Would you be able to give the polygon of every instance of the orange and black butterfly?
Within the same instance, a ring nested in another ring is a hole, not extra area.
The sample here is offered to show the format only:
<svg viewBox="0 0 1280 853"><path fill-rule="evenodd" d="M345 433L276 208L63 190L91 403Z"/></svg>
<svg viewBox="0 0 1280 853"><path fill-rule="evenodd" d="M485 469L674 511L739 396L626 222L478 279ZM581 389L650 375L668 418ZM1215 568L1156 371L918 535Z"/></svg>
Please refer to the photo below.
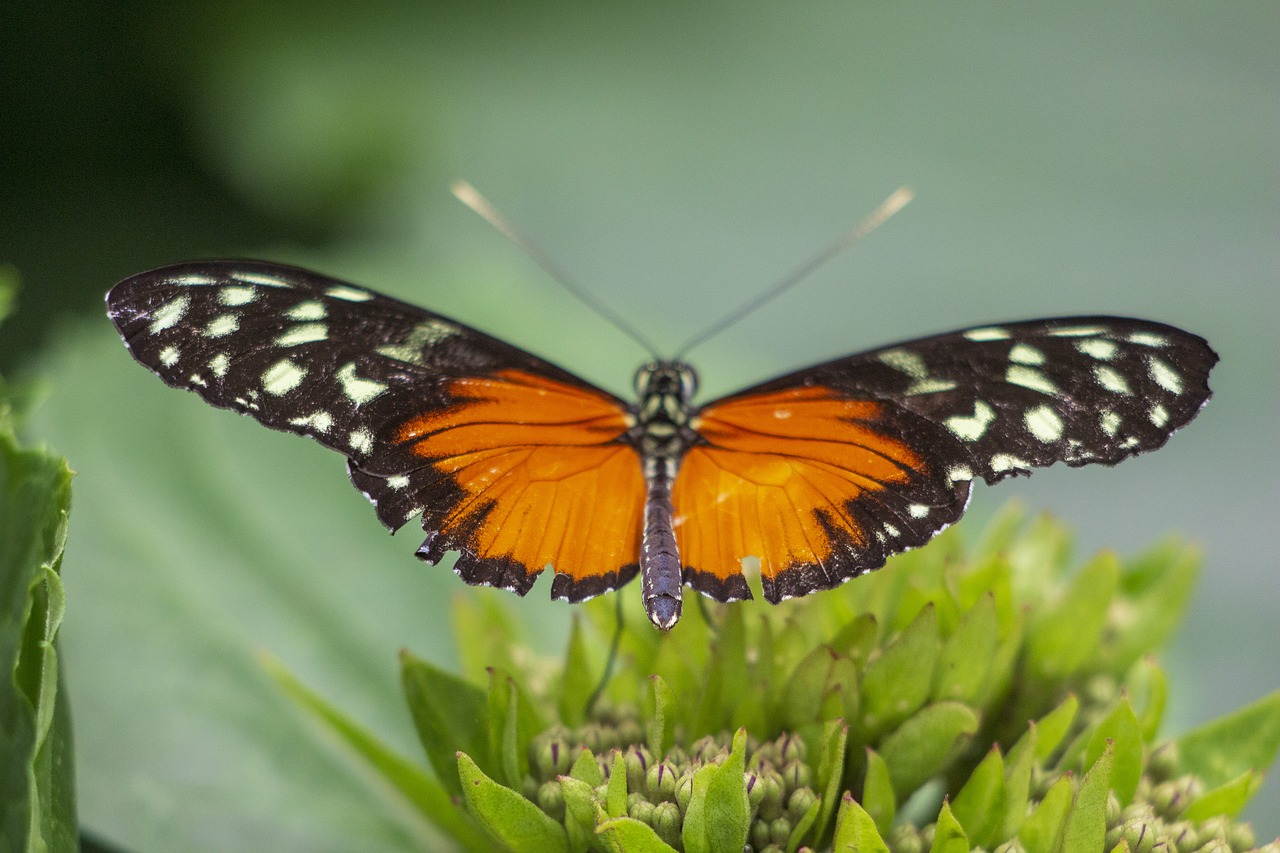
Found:
<svg viewBox="0 0 1280 853"><path fill-rule="evenodd" d="M772 603L829 588L882 565L892 553L923 544L961 516L975 478L991 483L1053 462L1110 464L1160 446L1199 411L1210 395L1206 379L1218 357L1202 338L1164 324L1117 317L1076 317L992 325L918 339L812 366L697 406L697 374L683 361L655 361L640 367L630 403L524 351L438 314L302 269L259 261L181 263L122 280L107 296L110 315L135 358L170 385L190 389L215 406L237 410L274 429L306 435L346 456L351 479L393 532L420 515L427 538L416 555L432 564L456 550L455 572L468 583L500 587L524 596L545 567L554 569L551 597L577 602L619 587L640 573L647 617L665 630L680 618L684 585L721 602L751 597L741 560L758 557L764 595Z"/></svg>

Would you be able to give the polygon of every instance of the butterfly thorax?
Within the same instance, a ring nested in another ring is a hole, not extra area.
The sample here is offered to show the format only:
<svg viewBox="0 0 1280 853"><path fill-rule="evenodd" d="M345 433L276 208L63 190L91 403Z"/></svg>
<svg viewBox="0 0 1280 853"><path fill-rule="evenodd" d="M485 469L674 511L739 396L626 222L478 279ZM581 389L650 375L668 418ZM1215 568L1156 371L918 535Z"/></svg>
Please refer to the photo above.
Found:
<svg viewBox="0 0 1280 853"><path fill-rule="evenodd" d="M643 365L636 373L635 388L638 399L633 409L636 424L627 435L639 452L644 464L646 478L652 477L658 467L666 468L668 477L673 477L681 457L698 436L689 426L693 411L691 400L697 389L697 375L691 366L680 362L654 362Z"/></svg>

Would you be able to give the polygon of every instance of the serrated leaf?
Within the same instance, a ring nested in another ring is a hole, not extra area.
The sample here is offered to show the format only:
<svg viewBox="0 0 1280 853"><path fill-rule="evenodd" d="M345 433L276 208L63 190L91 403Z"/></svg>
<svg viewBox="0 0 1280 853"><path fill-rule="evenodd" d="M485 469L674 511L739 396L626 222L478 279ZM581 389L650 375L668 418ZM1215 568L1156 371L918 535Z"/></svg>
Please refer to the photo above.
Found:
<svg viewBox="0 0 1280 853"><path fill-rule="evenodd" d="M674 693L661 676L653 675L649 678L649 689L646 705L646 743L652 755L658 758L666 755L673 745L674 728L676 717L674 705L676 701Z"/></svg>
<svg viewBox="0 0 1280 853"><path fill-rule="evenodd" d="M923 708L882 740L878 751L888 767L895 791L901 799L948 765L978 729L980 719L974 711L961 703L941 702Z"/></svg>
<svg viewBox="0 0 1280 853"><path fill-rule="evenodd" d="M1182 814L1183 819L1193 821L1202 821L1219 816L1233 818L1237 817L1263 783L1263 777L1258 771L1248 770L1235 779L1204 793L1190 804Z"/></svg>
<svg viewBox="0 0 1280 853"><path fill-rule="evenodd" d="M456 772L456 752L461 751L466 753L490 774L498 772L490 753L487 724L487 699L483 690L406 652L400 654L402 684L413 722L425 752L436 774L446 788L456 794L462 793Z"/></svg>
<svg viewBox="0 0 1280 853"><path fill-rule="evenodd" d="M966 838L975 846L991 848L1003 821L1005 810L1005 771L1003 759L998 747L993 747L970 775L952 802L950 808L953 818L963 827Z"/></svg>
<svg viewBox="0 0 1280 853"><path fill-rule="evenodd" d="M1177 738L1176 742L1181 764L1184 769L1199 776L1209 786L1223 785L1250 769L1265 770L1274 761L1280 745L1280 691L1276 691L1250 705L1209 722Z"/></svg>
<svg viewBox="0 0 1280 853"><path fill-rule="evenodd" d="M708 779L705 802L706 832L709 853L735 853L742 850L746 842L749 828L750 812L744 772L747 735L745 729L739 729L734 736L729 756Z"/></svg>
<svg viewBox="0 0 1280 853"><path fill-rule="evenodd" d="M1064 776L1058 779L1023 823L1018 837L1028 853L1055 853L1064 830L1073 799L1071 780Z"/></svg>
<svg viewBox="0 0 1280 853"><path fill-rule="evenodd" d="M629 817L618 817L604 821L595 829L605 848L611 853L676 853L675 849L665 843L649 825Z"/></svg>
<svg viewBox="0 0 1280 853"><path fill-rule="evenodd" d="M1139 724L1127 697L1121 698L1114 709L1094 727L1086 753L1085 766L1092 766L1109 748L1113 754L1110 776L1110 788L1116 795L1123 807L1131 802L1142 773L1143 743Z"/></svg>
<svg viewBox="0 0 1280 853"><path fill-rule="evenodd" d="M1062 853L1092 853L1103 848L1106 831L1106 805L1113 777L1114 753L1110 745L1084 775L1069 812L1063 832Z"/></svg>
<svg viewBox="0 0 1280 853"><path fill-rule="evenodd" d="M984 684L990 676L991 663L1000 639L994 596L988 594L980 597L962 617L955 631L943 644L940 652L932 696L933 700L954 700L973 704L982 697Z"/></svg>
<svg viewBox="0 0 1280 853"><path fill-rule="evenodd" d="M1025 652L1030 670L1041 679L1048 681L1059 680L1078 672L1096 656L1108 610L1119 583L1120 565L1117 556L1104 552L1086 563L1072 581L1062 598L1054 605L1041 612L1028 629Z"/></svg>
<svg viewBox="0 0 1280 853"><path fill-rule="evenodd" d="M572 615L569 640L562 675L558 701L558 706L561 722L568 727L579 727L586 721L587 705L595 691L599 676L593 661L579 614Z"/></svg>
<svg viewBox="0 0 1280 853"><path fill-rule="evenodd" d="M863 672L859 697L859 713L861 728L867 735L868 740L893 727L923 706L929 695L940 647L936 615L933 607L927 605L892 643L884 648L880 656L869 662Z"/></svg>
<svg viewBox="0 0 1280 853"><path fill-rule="evenodd" d="M873 821L878 832L883 835L888 833L892 827L896 813L897 803L888 768L883 758L869 746L866 750L866 766L862 793L861 808Z"/></svg>
<svg viewBox="0 0 1280 853"><path fill-rule="evenodd" d="M434 824L447 832L468 851L485 851L489 845L486 837L468 817L457 809L450 792L461 793L461 784L446 785L444 776L437 780L428 776L383 743L379 739L304 684L275 659L262 653L259 659L262 668L297 706L318 721L381 776L384 781ZM454 776L454 767L448 767L448 776Z"/></svg>
<svg viewBox="0 0 1280 853"><path fill-rule="evenodd" d="M944 801L935 826L933 842L930 848L930 853L967 853L970 849L970 843L962 827L953 814L948 803Z"/></svg>
<svg viewBox="0 0 1280 853"><path fill-rule="evenodd" d="M877 821L848 793L844 793L837 815L832 853L889 853L889 848L877 827Z"/></svg>
<svg viewBox="0 0 1280 853"><path fill-rule="evenodd" d="M491 835L508 849L517 853L534 850L549 853L569 853L568 840L564 828L517 792L499 784L484 774L476 764L464 753L458 753L458 769L464 799L470 812Z"/></svg>

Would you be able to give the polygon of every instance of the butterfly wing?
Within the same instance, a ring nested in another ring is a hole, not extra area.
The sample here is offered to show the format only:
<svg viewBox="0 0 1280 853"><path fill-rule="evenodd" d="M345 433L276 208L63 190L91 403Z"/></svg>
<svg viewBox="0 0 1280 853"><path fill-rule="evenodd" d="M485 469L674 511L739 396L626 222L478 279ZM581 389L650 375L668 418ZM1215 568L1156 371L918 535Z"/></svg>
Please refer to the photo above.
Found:
<svg viewBox="0 0 1280 853"><path fill-rule="evenodd" d="M616 587L635 575L643 485L638 458L624 437L632 419L623 401L534 356L452 320L362 288L293 267L258 262L228 261L181 264L140 274L122 281L108 295L108 312L133 356L171 386L190 389L214 406L236 410L272 428L305 435L346 456L352 481L374 504L379 518L393 532L418 514L428 535L418 555L435 564L449 549L461 552L454 570L469 583L498 586L524 595L545 566L556 567L553 595L575 601Z"/></svg>
<svg viewBox="0 0 1280 853"><path fill-rule="evenodd" d="M1172 433L1192 419L1211 395L1206 379L1218 357L1203 339L1167 325L1125 318L1085 317L1034 321L970 329L904 343L814 366L726 397L701 409L693 425L704 440L687 452L674 488L678 538L689 584L714 598L747 597L739 561L747 555L760 557L765 596L772 602L830 587L883 564L891 553L923 544L961 516L967 501L971 479L992 482L1060 461L1076 466L1097 462L1109 465L1163 445Z"/></svg>

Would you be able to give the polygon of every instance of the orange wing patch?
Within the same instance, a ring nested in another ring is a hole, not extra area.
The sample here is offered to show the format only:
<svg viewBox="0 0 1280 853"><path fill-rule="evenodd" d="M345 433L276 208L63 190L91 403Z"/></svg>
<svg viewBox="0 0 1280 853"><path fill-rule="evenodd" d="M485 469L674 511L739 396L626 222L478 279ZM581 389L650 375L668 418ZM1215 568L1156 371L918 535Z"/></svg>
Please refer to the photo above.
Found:
<svg viewBox="0 0 1280 853"><path fill-rule="evenodd" d="M967 496L967 484L939 483L921 454L908 442L929 427L908 414L875 401L843 398L822 387L802 387L730 399L705 409L692 424L706 442L690 449L684 457L673 489L677 538L688 584L717 599L748 597L740 561L749 555L760 558L765 597L772 601L834 586L853 575L881 565L890 552L927 540L939 528L934 521L958 517Z"/></svg>
<svg viewBox="0 0 1280 853"><path fill-rule="evenodd" d="M505 370L491 376L458 378L449 385L449 394L461 401L445 409L409 419L396 430L393 437L454 482L462 494L438 520L440 546L463 550L459 571L468 582L502 585L489 576L525 572L524 590L548 564L557 570L552 596L577 601L622 585L636 573L644 485L638 458L631 446L617 440L631 425L631 416L612 400L586 389L517 370Z"/></svg>

